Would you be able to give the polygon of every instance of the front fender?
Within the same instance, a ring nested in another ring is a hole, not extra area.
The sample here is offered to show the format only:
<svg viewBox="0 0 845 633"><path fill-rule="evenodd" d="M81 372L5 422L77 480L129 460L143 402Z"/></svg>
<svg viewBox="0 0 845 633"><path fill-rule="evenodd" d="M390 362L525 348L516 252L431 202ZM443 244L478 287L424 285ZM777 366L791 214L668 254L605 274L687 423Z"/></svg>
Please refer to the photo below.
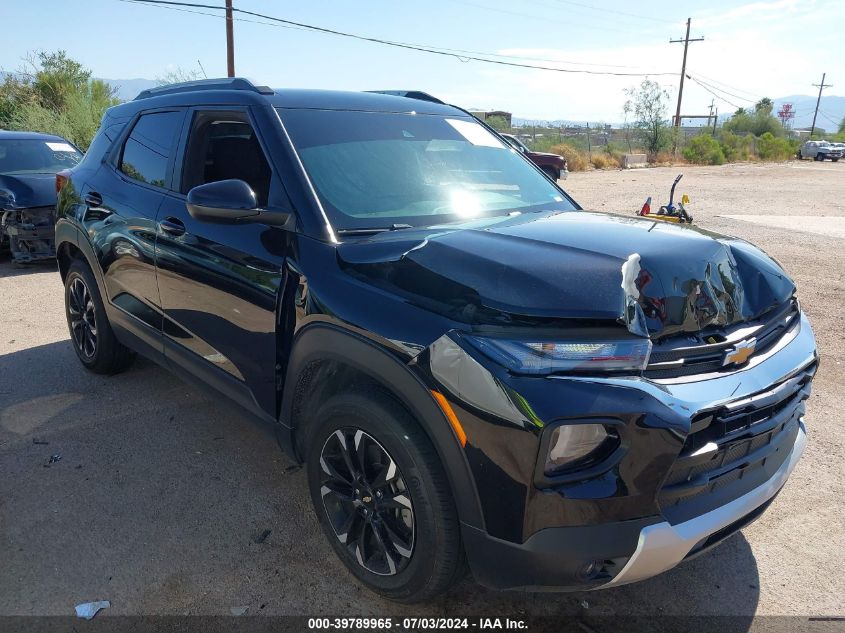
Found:
<svg viewBox="0 0 845 633"><path fill-rule="evenodd" d="M297 386L305 372L317 361L336 361L368 376L396 396L424 429L436 450L449 480L461 521L474 527L483 528L483 522L474 482L466 457L450 425L421 376L411 369L409 364L371 340L334 324L316 322L304 326L297 334L293 342L287 370L280 414L280 439L290 453L299 459L294 450L297 430L292 415Z"/></svg>

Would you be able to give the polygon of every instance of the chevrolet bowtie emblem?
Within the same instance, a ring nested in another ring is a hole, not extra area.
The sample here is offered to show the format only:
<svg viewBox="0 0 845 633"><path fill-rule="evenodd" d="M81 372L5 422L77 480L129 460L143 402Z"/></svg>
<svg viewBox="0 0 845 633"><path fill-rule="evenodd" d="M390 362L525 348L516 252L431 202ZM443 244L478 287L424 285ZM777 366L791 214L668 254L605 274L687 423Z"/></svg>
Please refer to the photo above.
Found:
<svg viewBox="0 0 845 633"><path fill-rule="evenodd" d="M739 365L744 364L754 352L756 347L756 339L753 338L748 340L739 342L731 349L726 352L723 359L722 366L732 365L730 364Z"/></svg>

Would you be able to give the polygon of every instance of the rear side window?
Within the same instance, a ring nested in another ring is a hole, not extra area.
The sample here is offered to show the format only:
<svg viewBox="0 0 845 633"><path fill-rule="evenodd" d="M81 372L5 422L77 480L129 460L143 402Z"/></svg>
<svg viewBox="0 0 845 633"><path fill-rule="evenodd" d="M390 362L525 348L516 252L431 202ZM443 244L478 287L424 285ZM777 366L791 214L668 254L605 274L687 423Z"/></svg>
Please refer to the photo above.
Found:
<svg viewBox="0 0 845 633"><path fill-rule="evenodd" d="M130 178L160 187L165 187L168 166L176 140L181 130L183 112L159 112L141 115L124 145L119 165L119 169Z"/></svg>

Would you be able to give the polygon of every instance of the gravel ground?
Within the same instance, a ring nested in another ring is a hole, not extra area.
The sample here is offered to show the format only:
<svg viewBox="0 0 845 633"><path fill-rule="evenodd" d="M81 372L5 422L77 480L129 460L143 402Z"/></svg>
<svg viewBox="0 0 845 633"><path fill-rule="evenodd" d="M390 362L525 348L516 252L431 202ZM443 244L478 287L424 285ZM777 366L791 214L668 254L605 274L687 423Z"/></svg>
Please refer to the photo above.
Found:
<svg viewBox="0 0 845 633"><path fill-rule="evenodd" d="M678 192L691 195L690 209L699 226L749 239L774 256L797 280L803 305L815 326L823 361L808 408L809 447L785 488L763 518L717 549L659 577L634 585L586 594L495 593L466 580L447 596L431 604L406 607L382 601L357 584L337 561L312 515L303 477L278 451L269 430L188 386L149 362L139 361L128 372L110 379L86 373L77 362L67 337L59 275L50 267L16 270L5 260L0 268L0 615L69 615L79 602L107 599L113 603L107 614L228 614L231 607L249 606L248 614L423 615L697 614L750 616L754 614L844 615L845 522L843 516L845 446L840 407L845 383L841 310L845 302L845 254L842 230L845 219L845 164L791 163L780 165L666 168L573 174L564 185L585 208L633 213L649 194L661 203L677 170L686 173Z"/></svg>

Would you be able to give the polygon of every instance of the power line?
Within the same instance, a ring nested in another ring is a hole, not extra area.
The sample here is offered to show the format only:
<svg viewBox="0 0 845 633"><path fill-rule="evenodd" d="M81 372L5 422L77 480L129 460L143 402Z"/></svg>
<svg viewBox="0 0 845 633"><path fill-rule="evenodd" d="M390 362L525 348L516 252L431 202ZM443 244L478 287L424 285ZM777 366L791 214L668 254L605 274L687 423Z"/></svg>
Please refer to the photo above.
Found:
<svg viewBox="0 0 845 633"><path fill-rule="evenodd" d="M417 44L411 43L416 46L425 47L449 52L462 53L507 59L556 63L571 65L611 68L621 68L634 69L642 67L627 65L583 62L530 56L512 55L456 48L452 48L434 45ZM117 0L129 4L147 4L151 7L205 16L217 19L224 17L217 14L158 4L150 4L142 0ZM239 17L233 17L234 21L308 32L306 28Z"/></svg>
<svg viewBox="0 0 845 633"><path fill-rule="evenodd" d="M574 69L558 68L492 59L471 55L464 55L444 49L426 45L420 45L366 36L284 19L238 8L233 8L234 12L247 15L313 32L328 34L346 38L448 57L452 57L461 61L473 61L504 66L563 73L614 76L635 76L640 77L673 75L676 73L664 72L631 72L603 71L587 69ZM134 3L158 6L162 5L220 10L226 8L218 6L197 3L179 2L172 0L126 0Z"/></svg>
<svg viewBox="0 0 845 633"><path fill-rule="evenodd" d="M670 24L676 24L676 21L639 14L630 13L607 8L594 6L572 0L553 0L556 2L589 9L592 10L645 20Z"/></svg>
<svg viewBox="0 0 845 633"><path fill-rule="evenodd" d="M711 89L734 98L751 103L756 103L760 99L748 99L748 98L733 94L729 92L711 84L701 79L699 74L698 76L699 78L697 83L705 85ZM688 73L686 77L692 78ZM730 103L723 98L722 100Z"/></svg>
<svg viewBox="0 0 845 633"><path fill-rule="evenodd" d="M460 53L526 61L536 61L581 66L588 66L610 68L621 68L634 69L642 67L629 65L582 62L540 57L506 54L430 45L409 43L416 46L427 47L441 51ZM282 28L308 32L306 28L239 17L233 17L235 21L272 27ZM223 17L217 14L158 4L151 4L152 7L210 17L218 19ZM117 0L129 4L149 4L144 0Z"/></svg>
<svg viewBox="0 0 845 633"><path fill-rule="evenodd" d="M716 84L717 85L752 97L756 100L760 100L762 98L761 96L743 89L731 85L707 76L699 72L696 72L696 76L700 79L706 80L712 84Z"/></svg>
<svg viewBox="0 0 845 633"><path fill-rule="evenodd" d="M819 114L821 114L823 118L824 118L834 125L837 126L841 123L836 121L832 118L832 117L823 111L819 109Z"/></svg>
<svg viewBox="0 0 845 633"><path fill-rule="evenodd" d="M160 9L175 11L219 19L226 16L215 13L211 13L182 8L170 6L154 4L149 4L141 0L117 0L129 4L143 4ZM237 17L233 17L234 21L288 29L292 30L307 31L307 29L287 25L275 24L259 20ZM217 9L221 9L224 7L213 7Z"/></svg>
<svg viewBox="0 0 845 633"><path fill-rule="evenodd" d="M559 19L528 13L521 11L513 11L490 6L477 3L470 0L452 0L452 2L474 7L487 11L509 15L525 19L530 19L544 22L560 24L571 27L575 26L592 30L596 30L619 33L623 34L630 35L630 30L616 29L607 27L603 25L599 26L578 22L568 19Z"/></svg>
<svg viewBox="0 0 845 633"><path fill-rule="evenodd" d="M687 75L687 77L699 85L705 90L712 95L724 102L738 109L741 109L741 107L729 101L706 86L701 82L694 77Z"/></svg>

